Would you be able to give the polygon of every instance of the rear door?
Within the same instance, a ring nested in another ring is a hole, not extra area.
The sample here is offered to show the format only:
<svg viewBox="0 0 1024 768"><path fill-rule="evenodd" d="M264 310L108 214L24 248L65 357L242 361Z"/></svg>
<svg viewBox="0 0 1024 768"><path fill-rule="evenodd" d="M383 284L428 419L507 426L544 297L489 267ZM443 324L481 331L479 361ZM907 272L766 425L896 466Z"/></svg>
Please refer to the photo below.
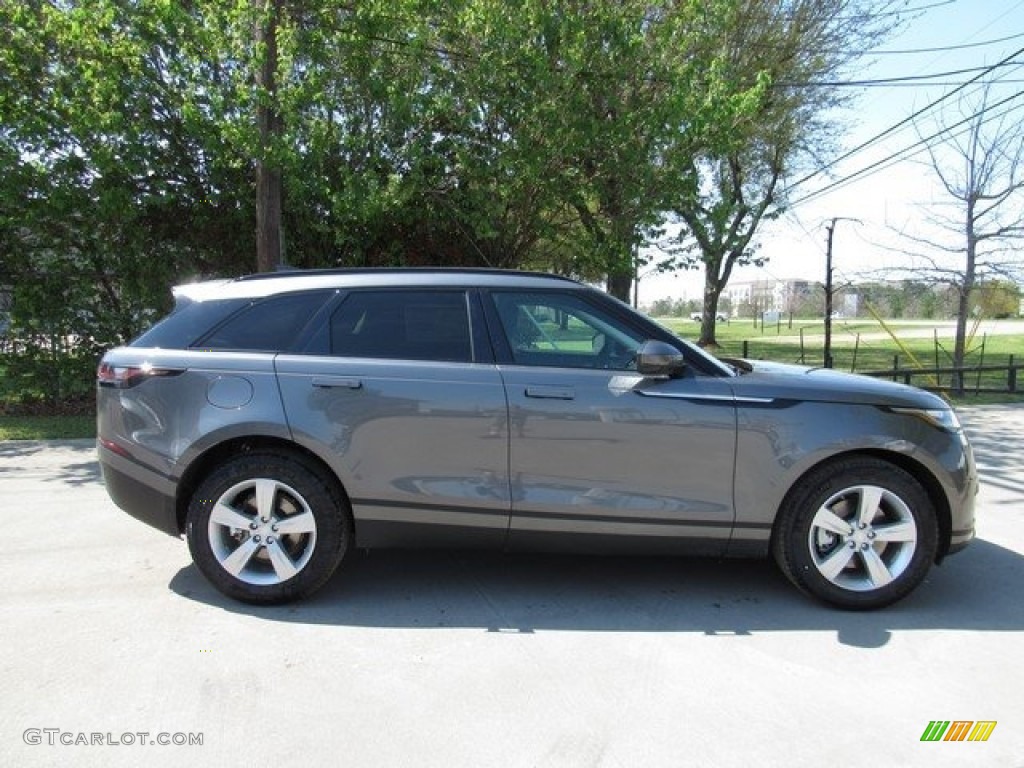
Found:
<svg viewBox="0 0 1024 768"><path fill-rule="evenodd" d="M499 547L504 544L509 517L507 404L502 383L486 339L472 333L470 315L479 315L477 299L464 290L352 290L341 302L310 344L310 355L279 355L276 364L288 421L296 439L328 459L344 483L352 505L358 546L445 545Z"/></svg>
<svg viewBox="0 0 1024 768"><path fill-rule="evenodd" d="M495 340L510 407L510 460L513 508L509 543L512 548L621 551L722 553L729 540L734 520L733 484L736 444L736 409L728 379L689 373L683 378L671 380L647 379L634 371L633 354L643 340L643 332L577 291L495 291L490 294L490 320L502 337Z"/></svg>

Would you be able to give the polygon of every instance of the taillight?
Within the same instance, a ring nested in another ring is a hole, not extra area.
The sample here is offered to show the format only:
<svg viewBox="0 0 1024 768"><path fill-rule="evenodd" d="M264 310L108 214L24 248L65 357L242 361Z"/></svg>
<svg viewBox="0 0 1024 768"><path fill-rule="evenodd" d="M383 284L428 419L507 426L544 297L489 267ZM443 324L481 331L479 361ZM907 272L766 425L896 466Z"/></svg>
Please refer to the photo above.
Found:
<svg viewBox="0 0 1024 768"><path fill-rule="evenodd" d="M101 362L97 371L97 382L99 386L117 388L130 388L151 377L167 376L180 374L180 370L157 368L148 363L144 363L139 366L118 366L105 362Z"/></svg>

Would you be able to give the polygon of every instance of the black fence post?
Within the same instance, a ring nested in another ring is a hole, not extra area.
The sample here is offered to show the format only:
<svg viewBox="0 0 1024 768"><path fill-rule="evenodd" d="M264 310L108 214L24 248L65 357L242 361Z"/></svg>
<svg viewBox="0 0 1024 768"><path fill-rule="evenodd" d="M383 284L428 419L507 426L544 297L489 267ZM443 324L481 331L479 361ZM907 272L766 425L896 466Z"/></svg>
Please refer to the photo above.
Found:
<svg viewBox="0 0 1024 768"><path fill-rule="evenodd" d="M980 353L980 357L976 379L975 394L978 394L981 388L982 370L984 363L987 338L987 334L983 334L983 336Z"/></svg>

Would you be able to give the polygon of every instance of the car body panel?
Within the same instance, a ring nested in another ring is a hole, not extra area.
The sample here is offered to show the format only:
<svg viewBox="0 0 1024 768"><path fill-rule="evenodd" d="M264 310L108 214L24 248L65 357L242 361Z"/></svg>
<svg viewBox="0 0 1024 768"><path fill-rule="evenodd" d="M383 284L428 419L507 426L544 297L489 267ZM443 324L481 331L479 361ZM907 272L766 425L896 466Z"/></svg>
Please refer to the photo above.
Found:
<svg viewBox="0 0 1024 768"><path fill-rule="evenodd" d="M727 545L733 521L732 487L735 450L735 413L728 381L719 379L651 380L632 372L503 366L501 370L509 396L513 514L509 544L513 548L547 548L551 539L581 534L608 538L598 548L637 548L631 537L673 539L676 549L719 555Z"/></svg>
<svg viewBox="0 0 1024 768"><path fill-rule="evenodd" d="M176 535L181 532L175 513L178 483L186 469L208 450L236 437L259 435L290 439L280 398L272 354L262 354L210 351L116 348L103 357L109 365L148 367L154 372L130 388L97 387L97 431L100 448L100 462L109 485L124 500L118 504L160 529ZM145 494L139 484L156 495Z"/></svg>
<svg viewBox="0 0 1024 768"><path fill-rule="evenodd" d="M864 453L884 457L903 466L910 462L938 483L947 505L958 512L950 524L961 538L973 530L973 505L977 486L976 471L971 454L962 437L931 426L925 420L894 413L876 405L789 401L781 399L774 404L749 404L738 407L737 465L743 467L736 480L736 528L729 554L740 556L764 551L775 515L790 489L813 467L842 456Z"/></svg>
<svg viewBox="0 0 1024 768"><path fill-rule="evenodd" d="M208 447L233 433L273 434L288 438L274 366L274 354L211 351L120 348L107 353L104 360L111 365L147 366L156 372L129 389L98 387L98 433L129 448L135 459L172 478L180 477L182 470Z"/></svg>
<svg viewBox="0 0 1024 768"><path fill-rule="evenodd" d="M277 362L283 402L296 442L320 455L338 475L348 493L356 523L357 543L363 547L423 544L425 535L437 546L462 541L475 546L501 547L508 527L509 506L507 402L499 374L493 365L280 355Z"/></svg>
<svg viewBox="0 0 1024 768"><path fill-rule="evenodd" d="M883 406L888 405L903 407L948 408L948 404L936 395L920 389L871 377L829 369L760 361L742 361L745 368L751 369L734 379L738 395L779 400L813 401L833 403L858 403Z"/></svg>

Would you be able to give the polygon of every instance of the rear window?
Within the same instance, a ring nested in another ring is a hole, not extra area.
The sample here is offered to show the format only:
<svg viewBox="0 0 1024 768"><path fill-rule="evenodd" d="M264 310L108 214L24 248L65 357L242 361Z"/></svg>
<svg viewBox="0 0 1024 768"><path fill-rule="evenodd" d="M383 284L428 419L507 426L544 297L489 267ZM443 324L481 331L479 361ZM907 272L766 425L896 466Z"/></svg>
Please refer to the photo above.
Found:
<svg viewBox="0 0 1024 768"><path fill-rule="evenodd" d="M199 339L193 346L208 349L258 351L277 351L288 350L314 314L332 294L329 290L282 295L255 302L217 327L214 331Z"/></svg>
<svg viewBox="0 0 1024 768"><path fill-rule="evenodd" d="M212 328L249 303L249 299L231 299L202 302L191 302L179 303L173 312L133 341L130 346L134 347L176 349L185 349L191 346Z"/></svg>

